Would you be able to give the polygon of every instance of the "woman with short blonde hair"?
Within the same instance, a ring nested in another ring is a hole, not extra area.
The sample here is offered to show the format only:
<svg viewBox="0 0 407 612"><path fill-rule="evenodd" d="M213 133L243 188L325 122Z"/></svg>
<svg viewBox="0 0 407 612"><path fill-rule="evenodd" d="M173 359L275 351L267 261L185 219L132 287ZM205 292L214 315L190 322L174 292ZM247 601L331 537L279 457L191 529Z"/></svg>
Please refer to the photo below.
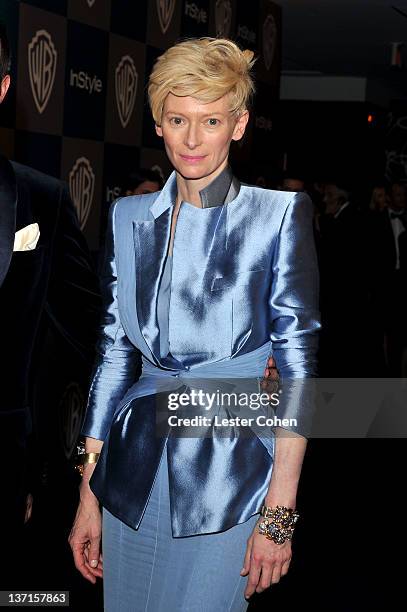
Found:
<svg viewBox="0 0 407 612"><path fill-rule="evenodd" d="M252 51L247 50L242 52L235 43L229 40L203 38L184 41L167 50L164 54L157 59L149 79L148 90L149 103L155 123L160 126L161 122L164 103L169 93L182 97L191 96L205 103L213 102L228 94L230 114L237 116L248 108L250 100L255 88L251 73L251 69L254 63Z"/></svg>
<svg viewBox="0 0 407 612"><path fill-rule="evenodd" d="M244 185L234 176L228 161L231 142L243 138L249 115L248 104L254 88L251 73L253 54L224 39L204 38L184 41L167 50L155 63L147 89L157 132L175 169L159 193L117 199L110 207L103 278L104 304L98 357L81 434L86 437L81 498L70 539L76 567L90 583L103 576L105 611L171 612L237 612L246 610L248 598L278 582L288 571L291 555L291 538L298 515L295 509L296 494L306 443L301 404L292 406L300 426L261 426L253 417L256 406L223 405L222 394L233 390L236 398L259 398L259 382L272 354L282 380L314 377L319 324L317 263L313 241L313 205L305 194L272 191ZM142 366L142 376L134 381L139 362ZM259 417L270 414L263 404Z"/></svg>

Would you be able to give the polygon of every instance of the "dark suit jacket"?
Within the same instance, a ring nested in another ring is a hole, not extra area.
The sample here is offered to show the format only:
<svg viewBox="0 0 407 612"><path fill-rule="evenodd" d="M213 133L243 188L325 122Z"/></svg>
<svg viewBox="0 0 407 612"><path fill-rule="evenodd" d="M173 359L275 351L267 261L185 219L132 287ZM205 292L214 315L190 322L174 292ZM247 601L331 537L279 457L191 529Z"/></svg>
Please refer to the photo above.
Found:
<svg viewBox="0 0 407 612"><path fill-rule="evenodd" d="M364 228L363 219L353 205L349 204L336 218L331 215L323 215L320 220L320 237L319 248L321 279L321 301L322 307L328 319L335 320L335 324L345 327L350 323L347 319L354 320L355 315L354 308L360 309L365 307L364 301L366 293L368 259L367 255L368 249Z"/></svg>
<svg viewBox="0 0 407 612"><path fill-rule="evenodd" d="M41 348L41 331L44 318L48 319L77 351L78 357L91 369L94 358L94 348L100 308L99 282L93 269L87 245L78 225L77 216L65 184L54 178L0 156L0 271L3 281L0 291L0 314L2 346L2 354L0 400L0 441L3 455L5 447L15 453L24 450L32 427L31 412L31 384L35 375L35 355ZM15 232L35 221L39 225L40 237L35 249L31 251L12 252Z"/></svg>
<svg viewBox="0 0 407 612"><path fill-rule="evenodd" d="M382 329L387 331L391 330L397 335L406 333L407 283L407 229L400 234L398 239L400 267L396 271L396 259L397 255L393 231L388 210L377 213L372 213L370 221L375 245L374 256L374 266L377 281L375 295L375 301L377 305L378 321ZM402 224L407 228L407 211L401 217Z"/></svg>
<svg viewBox="0 0 407 612"><path fill-rule="evenodd" d="M366 226L366 219L350 204L335 218L331 215L323 215L320 220L319 253L321 287L320 302L322 317L322 328L320 344L320 374L327 377L370 376L374 371L374 364L377 360L378 340L372 334L372 285L375 272L371 259L372 251L372 241ZM349 340L353 341L352 349L349 349Z"/></svg>
<svg viewBox="0 0 407 612"><path fill-rule="evenodd" d="M381 273L387 275L395 270L396 262L396 249L393 231L388 211L386 209L378 213L372 213L370 221L374 237L377 247L377 265ZM399 237L399 247L400 267L405 269L406 265L405 240L407 233L405 230ZM405 227L407 227L407 210L401 219Z"/></svg>

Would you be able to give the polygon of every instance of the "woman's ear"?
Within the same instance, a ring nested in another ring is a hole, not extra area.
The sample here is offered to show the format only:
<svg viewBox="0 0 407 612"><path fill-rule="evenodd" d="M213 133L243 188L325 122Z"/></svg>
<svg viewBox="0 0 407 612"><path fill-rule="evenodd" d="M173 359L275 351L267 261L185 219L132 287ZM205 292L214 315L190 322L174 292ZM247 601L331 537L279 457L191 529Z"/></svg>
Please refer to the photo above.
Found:
<svg viewBox="0 0 407 612"><path fill-rule="evenodd" d="M249 118L249 112L250 111L246 110L239 115L239 117L236 122L232 137L232 140L238 141L239 140L243 137Z"/></svg>
<svg viewBox="0 0 407 612"><path fill-rule="evenodd" d="M156 134L160 137L164 136L163 135L162 131L162 127L157 125L158 124L155 124L155 128Z"/></svg>

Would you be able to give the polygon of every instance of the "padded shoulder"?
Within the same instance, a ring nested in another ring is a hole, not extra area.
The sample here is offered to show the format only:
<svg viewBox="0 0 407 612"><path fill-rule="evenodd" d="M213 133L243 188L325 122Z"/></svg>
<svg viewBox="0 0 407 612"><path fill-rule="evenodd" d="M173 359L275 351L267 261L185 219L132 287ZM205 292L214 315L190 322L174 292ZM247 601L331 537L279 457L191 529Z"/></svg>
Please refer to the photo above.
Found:
<svg viewBox="0 0 407 612"><path fill-rule="evenodd" d="M11 160L11 164L14 170L18 182L29 184L30 187L38 191L46 189L54 191L59 189L66 184L61 180L30 167Z"/></svg>

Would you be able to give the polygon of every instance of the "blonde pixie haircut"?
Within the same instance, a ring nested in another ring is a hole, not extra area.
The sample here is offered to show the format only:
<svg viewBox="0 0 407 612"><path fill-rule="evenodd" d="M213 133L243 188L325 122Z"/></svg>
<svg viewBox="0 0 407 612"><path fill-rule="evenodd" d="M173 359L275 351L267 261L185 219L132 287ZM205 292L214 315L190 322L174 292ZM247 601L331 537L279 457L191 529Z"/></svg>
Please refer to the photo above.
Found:
<svg viewBox="0 0 407 612"><path fill-rule="evenodd" d="M219 38L202 37L183 41L171 47L156 60L148 84L148 94L150 106L154 120L157 126L161 125L162 115L165 99L169 93L179 96L191 96L206 104L212 102L230 93L230 112L238 116L246 110L251 97L254 92L254 84L250 71L254 63L252 51L248 50L243 51L231 40Z"/></svg>

